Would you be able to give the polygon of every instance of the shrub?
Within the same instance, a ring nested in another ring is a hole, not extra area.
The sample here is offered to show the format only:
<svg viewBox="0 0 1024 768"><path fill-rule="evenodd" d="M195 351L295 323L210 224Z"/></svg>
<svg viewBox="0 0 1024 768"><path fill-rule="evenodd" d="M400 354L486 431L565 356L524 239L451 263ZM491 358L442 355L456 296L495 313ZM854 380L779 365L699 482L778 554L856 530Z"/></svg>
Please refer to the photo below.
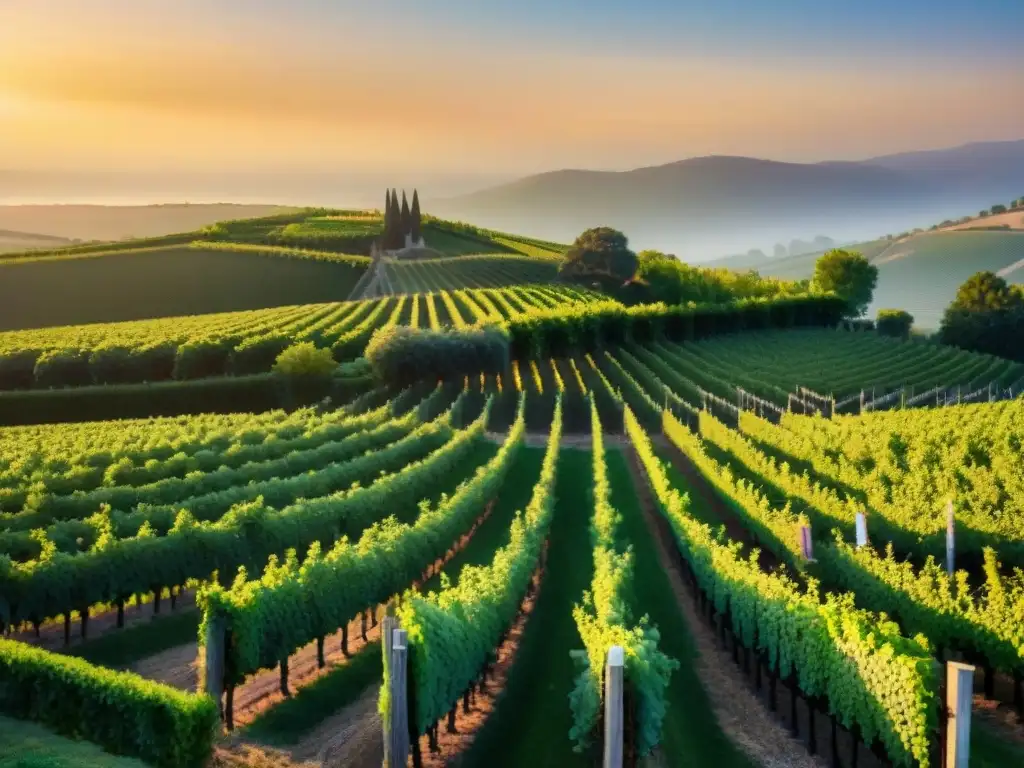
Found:
<svg viewBox="0 0 1024 768"><path fill-rule="evenodd" d="M446 331L393 327L376 330L367 346L365 356L378 379L402 388L420 380L437 380L459 378L470 372L499 373L505 370L509 363L509 336L503 327L490 326Z"/></svg>
<svg viewBox="0 0 1024 768"><path fill-rule="evenodd" d="M210 755L219 716L216 703L211 697L189 694L146 680L134 674L114 671L93 665L83 660L57 654L9 640L0 640L0 713L24 720L36 721L70 737L83 737L114 753L135 756L161 768L190 768L204 763Z"/></svg>
<svg viewBox="0 0 1024 768"><path fill-rule="evenodd" d="M334 372L337 366L330 349L316 347L312 342L301 342L284 349L278 356L274 364L273 371L288 376L328 376Z"/></svg>
<svg viewBox="0 0 1024 768"><path fill-rule="evenodd" d="M367 376L372 375L372 368L368 360L364 356L352 361L343 363L338 366L338 375L345 378L361 378Z"/></svg>
<svg viewBox="0 0 1024 768"><path fill-rule="evenodd" d="M288 337L277 335L248 338L236 346L230 355L229 366L230 372L235 375L243 375L269 372L281 354L288 348L291 341Z"/></svg>
<svg viewBox="0 0 1024 768"><path fill-rule="evenodd" d="M6 390L23 389L28 389L32 387L35 381L35 369L38 353L34 351L23 351L8 356L0 357L0 389Z"/></svg>
<svg viewBox="0 0 1024 768"><path fill-rule="evenodd" d="M92 376L88 358L81 350L52 350L42 354L36 362L34 374L36 385L42 388L57 388L75 386L84 386L92 383Z"/></svg>
<svg viewBox="0 0 1024 768"><path fill-rule="evenodd" d="M880 309L876 321L876 330L881 335L899 338L908 338L914 321L914 317L904 310L892 309Z"/></svg>
<svg viewBox="0 0 1024 768"><path fill-rule="evenodd" d="M178 349L173 374L174 378L179 380L203 378L225 374L228 360L231 349L226 341L218 340L200 340L181 345Z"/></svg>

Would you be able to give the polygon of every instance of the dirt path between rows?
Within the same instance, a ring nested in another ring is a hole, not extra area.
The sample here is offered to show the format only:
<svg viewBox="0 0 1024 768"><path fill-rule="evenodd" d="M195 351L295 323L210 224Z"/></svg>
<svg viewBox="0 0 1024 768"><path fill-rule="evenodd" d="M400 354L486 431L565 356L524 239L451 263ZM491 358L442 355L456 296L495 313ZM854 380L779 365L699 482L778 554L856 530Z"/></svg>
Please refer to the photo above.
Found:
<svg viewBox="0 0 1024 768"><path fill-rule="evenodd" d="M748 549L759 547L760 553L758 562L763 571L772 572L779 567L780 561L776 555L758 543L749 530L728 507L722 498L694 464L684 455L682 451L668 440L663 438L655 443L665 449L665 454L674 468L684 476L688 485L700 498L704 505L725 527L730 540L744 543Z"/></svg>
<svg viewBox="0 0 1024 768"><path fill-rule="evenodd" d="M529 619L536 604L543 581L543 572L539 568L532 577L534 586L530 595L524 598L518 614L509 630L505 640L495 652L496 661L490 665L485 684L481 686L474 686L470 695L470 706L467 713L461 703L456 705L456 733L449 733L444 722L438 729L437 740L438 752L432 754L429 750L427 737L423 736L420 740L424 768L441 768L445 766L458 765L460 757L468 750L477 734L497 707L503 693Z"/></svg>
<svg viewBox="0 0 1024 768"><path fill-rule="evenodd" d="M657 510L647 479L633 451L628 451L629 467L646 522L655 540L659 561L670 581L680 611L686 622L698 653L695 663L695 670L711 702L716 717L723 731L749 758L766 768L816 768L827 763L810 756L801 742L791 738L784 727L774 719L747 685L728 652L720 650L712 632L700 619L693 606L693 599L686 589L683 577L672 554L676 546L668 524Z"/></svg>
<svg viewBox="0 0 1024 768"><path fill-rule="evenodd" d="M70 635L70 645L65 645L65 628L63 619L50 620L41 625L38 637L33 629L22 629L12 632L11 638L32 645L59 652L74 648L108 634L123 631L128 628L176 615L195 607L195 593L191 590L183 590L175 597L175 609L171 609L170 600L165 597L161 601L161 613L154 614L154 604L152 600L135 606L126 606L124 612L124 629L117 627L117 609L113 608L91 615L87 623L87 636L84 641L81 636L81 619L73 622Z"/></svg>

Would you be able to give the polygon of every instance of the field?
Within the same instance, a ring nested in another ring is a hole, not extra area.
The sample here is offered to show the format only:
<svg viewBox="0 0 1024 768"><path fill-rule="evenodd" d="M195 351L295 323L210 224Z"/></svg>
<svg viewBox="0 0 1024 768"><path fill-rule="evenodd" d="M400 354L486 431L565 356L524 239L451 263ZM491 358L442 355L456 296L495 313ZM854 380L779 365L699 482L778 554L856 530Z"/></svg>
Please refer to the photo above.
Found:
<svg viewBox="0 0 1024 768"><path fill-rule="evenodd" d="M255 309L346 300L366 267L354 264L258 255L240 251L192 248L185 246L118 252L81 258L52 258L0 263L0 330L111 322Z"/></svg>
<svg viewBox="0 0 1024 768"><path fill-rule="evenodd" d="M816 261L823 255L824 250L811 253L777 258L773 258L762 267L757 267L759 273L768 276L789 279L809 279L813 274ZM871 261L888 248L890 242L882 239L842 246L844 249L859 252Z"/></svg>
<svg viewBox="0 0 1024 768"><path fill-rule="evenodd" d="M424 236L431 251L453 261L445 265L431 259L421 264L398 262L382 267L394 280L382 284L400 286L391 291L376 285L365 291L370 242L381 233L381 218L374 213L283 209L283 213L259 219L213 223L200 230L111 243L49 245L49 250L39 249L34 241L0 255L0 331L226 312L363 298L403 292L430 291L436 288L489 287L552 281L556 275L559 245L480 230L463 231L447 223L429 219L424 225ZM432 282L430 273L442 276Z"/></svg>
<svg viewBox="0 0 1024 768"><path fill-rule="evenodd" d="M33 329L0 333L0 389L48 388L201 379L225 375L268 373L278 354L290 344L307 341L331 349L338 362L360 357L375 329L398 325L426 328L462 327L480 322L507 320L562 307L605 301L605 297L584 289L524 285L498 289L471 289L385 297L360 301L306 304L268 309L128 322ZM289 269L296 265L328 271L348 266L302 259L267 258L264 263ZM250 266L258 256L213 250L212 258L233 257ZM184 252L188 258L206 258L208 254L193 248ZM266 281L260 288L272 293L276 284ZM92 258L72 262L90 264ZM318 290L330 290L330 285L320 285ZM141 256L120 256L129 261Z"/></svg>
<svg viewBox="0 0 1024 768"><path fill-rule="evenodd" d="M254 264L285 270L349 270L374 297L169 318L154 317L160 296L149 297L151 319L0 333L0 379L8 399L55 421L0 430L0 765L111 768L379 767L387 728L407 736L413 766L592 766L601 762L610 649L624 649L623 751L630 766L647 754L660 766L856 765L940 766L946 731L943 663L962 660L974 666L971 766L1024 765L1024 629L1024 397L1024 365L934 344L837 329L840 305L833 296L787 296L686 307L624 306L592 291L553 282L558 245L476 230L443 230L464 242L493 238L509 250L479 254L432 258L379 260L359 277L366 258L332 249L344 238L364 237L375 222L351 212L304 212L298 221L226 224L205 243L153 246L156 250L22 257L0 269L79 265L83 284L107 264L191 258L187 272L241 281ZM256 406L236 391L237 412L217 413L211 393L191 415L158 417L157 388L202 392L257 381L290 401ZM331 398L294 396L312 380L267 374L279 351L301 340L332 351ZM410 335L400 372L359 360L374 330L400 326L433 331ZM501 361L468 354L481 328L500 324L507 347ZM88 397L104 397L116 419L80 421ZM283 296L285 279L268 273L260 281L267 302ZM181 297L213 303L218 291L180 286ZM433 368L440 348L473 368ZM953 572L946 569L948 510L955 530ZM290 227L294 244L270 244L269 230ZM405 631L405 646L392 649L395 627ZM863 514L868 538L858 543L858 514Z"/></svg>
<svg viewBox="0 0 1024 768"><path fill-rule="evenodd" d="M167 204L136 206L66 205L0 205L0 229L34 233L84 241L112 241L130 238L146 238L193 230L219 221L280 214L299 209L272 205L204 204Z"/></svg>
<svg viewBox="0 0 1024 768"><path fill-rule="evenodd" d="M918 235L895 245L878 260L879 280L870 312L887 307L901 307L911 312L920 326L934 329L938 327L944 309L954 299L958 287L972 275L980 271L991 271L1003 274L1008 282L1024 283L1024 232L951 231Z"/></svg>
<svg viewBox="0 0 1024 768"><path fill-rule="evenodd" d="M879 268L878 284L867 316L872 317L882 308L903 308L914 316L916 325L927 330L936 330L941 322L942 313L954 298L958 287L976 272L987 270L999 273L1012 283L1024 283L1024 233L1013 231L963 231L946 230L915 235L893 243L883 240L848 247L862 253ZM809 279L813 274L815 261L821 254L810 254L781 260L759 270L763 275L794 279ZM1024 217L1024 213L1014 212L1015 216Z"/></svg>
<svg viewBox="0 0 1024 768"><path fill-rule="evenodd" d="M36 248L42 249L60 247L72 244L72 241L64 238L9 230L0 228L0 254L9 251L21 251Z"/></svg>

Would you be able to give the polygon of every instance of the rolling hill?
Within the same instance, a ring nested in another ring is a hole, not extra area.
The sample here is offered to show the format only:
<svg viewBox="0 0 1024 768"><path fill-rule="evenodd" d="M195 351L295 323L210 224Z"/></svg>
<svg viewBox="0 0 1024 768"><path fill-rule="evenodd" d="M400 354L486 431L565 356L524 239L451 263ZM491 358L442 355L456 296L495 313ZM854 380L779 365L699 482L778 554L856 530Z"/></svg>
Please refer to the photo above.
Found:
<svg viewBox="0 0 1024 768"><path fill-rule="evenodd" d="M266 216L298 209L274 205L208 204L168 204L139 206L75 205L0 205L0 229L45 233L50 236L67 239L107 241L158 236L197 229L221 220Z"/></svg>
<svg viewBox="0 0 1024 768"><path fill-rule="evenodd" d="M605 224L624 230L638 248L658 247L690 260L705 260L710 254L741 250L789 238L800 232L827 232L838 240L862 240L886 231L898 232L915 225L927 226L940 218L1019 196L1024 172L1024 141L970 145L944 150L879 157L857 162L791 163L743 157L708 156L626 171L563 170L537 175L454 198L431 201L432 208L449 217L465 218L489 226L569 241L586 227Z"/></svg>
<svg viewBox="0 0 1024 768"><path fill-rule="evenodd" d="M369 244L381 232L382 220L376 212L299 209L257 218L224 221L212 227L116 243L75 244L61 238L48 238L50 250L27 250L23 240L20 252L0 255L0 330L10 330L160 318L342 301L362 294L369 264ZM424 267L431 272L471 273L476 260L458 258L476 254L500 254L507 257L500 285L551 280L557 268L551 263L565 246L426 217L422 230L431 254L442 259L458 259L460 265Z"/></svg>
<svg viewBox="0 0 1024 768"><path fill-rule="evenodd" d="M0 253L33 249L51 249L73 245L74 241L70 239L48 235L0 229Z"/></svg>
<svg viewBox="0 0 1024 768"><path fill-rule="evenodd" d="M994 271L1012 283L1024 283L1024 231L946 230L919 234L895 242L881 239L841 247L860 252L879 268L879 278L868 316L873 317L880 308L902 308L914 315L917 327L930 330L938 327L945 307L953 300L957 289L965 280L978 271ZM809 279L813 274L815 262L823 253L817 252L792 257L764 259L756 269L761 275L791 279Z"/></svg>

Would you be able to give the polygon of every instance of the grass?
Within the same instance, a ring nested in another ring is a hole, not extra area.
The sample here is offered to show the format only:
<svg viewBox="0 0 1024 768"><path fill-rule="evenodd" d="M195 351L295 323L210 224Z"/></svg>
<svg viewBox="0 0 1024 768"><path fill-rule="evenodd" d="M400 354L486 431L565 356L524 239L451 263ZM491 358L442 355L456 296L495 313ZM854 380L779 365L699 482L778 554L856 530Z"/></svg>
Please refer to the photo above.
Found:
<svg viewBox="0 0 1024 768"><path fill-rule="evenodd" d="M59 736L34 723L0 717L0 768L146 768L146 764L138 760L115 756L105 752L99 747L88 742L76 741Z"/></svg>
<svg viewBox="0 0 1024 768"><path fill-rule="evenodd" d="M120 630L112 630L106 634L69 649L68 654L82 658L94 664L112 668L125 668L136 662L161 652L197 640L200 612L195 608L171 614L166 599L162 609L168 611L166 615L143 624L139 624Z"/></svg>
<svg viewBox="0 0 1024 768"><path fill-rule="evenodd" d="M548 565L536 604L528 622L503 697L463 758L462 766L561 768L589 765L587 758L573 752L568 736L571 720L568 698L577 670L568 652L582 646L572 614L573 605L580 601L591 580L593 566L588 527L590 518L591 454L582 450L564 449L560 453L556 485L557 500L549 538Z"/></svg>
<svg viewBox="0 0 1024 768"><path fill-rule="evenodd" d="M613 505L622 514L622 530L634 550L634 580L640 611L646 612L660 633L659 648L680 663L680 668L674 672L668 690L668 706L663 726L661 746L662 764L681 767L703 765L727 768L753 765L719 728L709 700L695 671L696 648L669 581L659 562L655 542L637 502L637 495L624 454L614 448L606 453Z"/></svg>
<svg viewBox="0 0 1024 768"><path fill-rule="evenodd" d="M990 726L976 718L972 718L971 727L971 746L970 763L973 768L1005 768L1024 765L1024 744L1008 740L999 734Z"/></svg>
<svg viewBox="0 0 1024 768"><path fill-rule="evenodd" d="M346 300L366 267L308 259L291 259L218 249L191 248L186 245L135 251L123 251L90 258L59 258L0 263L0 330L5 330L124 321Z"/></svg>
<svg viewBox="0 0 1024 768"><path fill-rule="evenodd" d="M958 287L976 272L987 270L996 272L1024 258L1024 232L951 231L921 234L895 246L878 266L880 278L868 316L873 316L878 308L895 307L904 308L914 316L918 326L937 329L944 309L955 297ZM1007 276L1008 282L1024 282L1024 270L1018 269ZM888 259L899 254L905 254L898 258Z"/></svg>
<svg viewBox="0 0 1024 768"><path fill-rule="evenodd" d="M313 683L295 692L292 696L260 714L245 730L245 734L257 741L272 746L283 746L297 743L327 718L358 700L370 685L381 682L383 672L380 641L365 646L349 660Z"/></svg>

